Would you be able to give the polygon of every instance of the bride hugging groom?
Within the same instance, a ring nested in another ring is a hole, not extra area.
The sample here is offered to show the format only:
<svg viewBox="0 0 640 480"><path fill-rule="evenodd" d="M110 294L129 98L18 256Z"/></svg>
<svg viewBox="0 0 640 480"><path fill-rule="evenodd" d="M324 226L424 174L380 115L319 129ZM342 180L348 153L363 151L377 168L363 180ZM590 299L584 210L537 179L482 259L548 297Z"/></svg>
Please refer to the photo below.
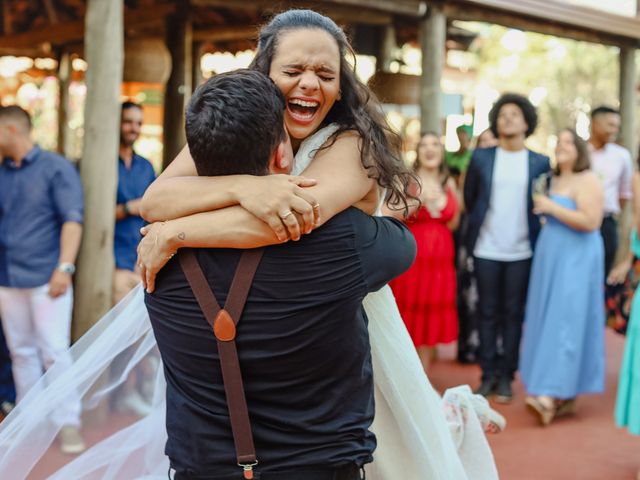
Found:
<svg viewBox="0 0 640 480"><path fill-rule="evenodd" d="M138 250L148 292L144 297L162 356L166 381L166 434L162 420L165 404L161 401L130 442L119 442L117 451L103 455L108 439L99 443L58 472L58 478L82 478L83 471L112 468L117 452L120 478L140 478L125 472L144 451L147 478L160 478L167 459L158 446L168 433L166 451L177 479L260 478L264 479L359 479L366 464L367 479L495 479L498 475L483 430L504 426L485 403L463 387L446 392L444 400L433 390L421 366L386 283L411 265L415 247L411 235L398 220L374 216L382 202L406 206L414 179L399 157L400 138L388 128L381 109L345 58L352 51L342 30L331 20L312 11L292 10L278 15L261 31L257 54L249 70L213 77L194 94L187 113L188 146L150 188L143 201L144 216L152 222ZM265 247L241 315L236 330L227 321L218 342L183 271L183 252L192 251L216 300L223 306L235 296L229 292L243 248L253 250ZM225 393L229 377L222 378L219 347L223 341L236 343L243 386L240 403ZM228 409L242 412L242 399L246 400L250 428L234 438ZM146 334L147 315L126 315L122 309L121 328ZM238 458L253 443L258 464ZM127 299L130 308L144 299L139 289ZM155 391L165 393L161 375ZM293 168L294 177L266 173L287 173ZM123 350L112 343L113 356ZM6 432L0 426L0 446ZM0 449L0 469L6 460Z"/></svg>

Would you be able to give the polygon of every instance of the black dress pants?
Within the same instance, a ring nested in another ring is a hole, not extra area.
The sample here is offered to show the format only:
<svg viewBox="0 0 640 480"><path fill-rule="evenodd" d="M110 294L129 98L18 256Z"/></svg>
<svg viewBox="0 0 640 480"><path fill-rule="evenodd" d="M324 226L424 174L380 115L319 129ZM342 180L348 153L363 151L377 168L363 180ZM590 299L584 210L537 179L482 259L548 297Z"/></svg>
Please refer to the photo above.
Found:
<svg viewBox="0 0 640 480"><path fill-rule="evenodd" d="M605 279L613 267L619 243L618 232L618 225L616 219L610 215L606 215L603 220L601 227L601 234L603 238L605 253Z"/></svg>
<svg viewBox="0 0 640 480"><path fill-rule="evenodd" d="M478 285L478 311L480 346L479 357L483 380L488 380L492 378L505 377L512 380L518 368L520 343L531 263L530 259L519 261L498 261L475 258L475 272ZM499 355L497 347L498 338L501 333L503 344L503 356Z"/></svg>
<svg viewBox="0 0 640 480"><path fill-rule="evenodd" d="M255 480L365 480L364 469L355 465L348 465L348 466L331 469L321 469L299 470L283 472L259 473L255 471L254 475ZM228 476L191 474L187 472L176 472L172 478L169 473L169 478L173 480L241 480L244 478L243 474L240 470L237 475Z"/></svg>

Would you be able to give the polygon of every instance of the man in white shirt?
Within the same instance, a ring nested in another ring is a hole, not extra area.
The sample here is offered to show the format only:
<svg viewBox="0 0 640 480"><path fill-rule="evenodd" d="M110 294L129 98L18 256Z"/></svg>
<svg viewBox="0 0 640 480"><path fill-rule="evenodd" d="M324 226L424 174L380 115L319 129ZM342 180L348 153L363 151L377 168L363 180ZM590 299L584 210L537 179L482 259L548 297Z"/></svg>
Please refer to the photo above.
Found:
<svg viewBox="0 0 640 480"><path fill-rule="evenodd" d="M601 228L605 249L605 276L610 273L616 254L619 242L617 230L617 216L624 207L625 202L632 197L632 184L633 169L631 156L628 150L621 146L614 143L618 135L620 126L620 115L618 111L610 107L602 106L593 110L591 116L591 134L589 142L591 157L592 169L600 178L603 184L605 194L604 217Z"/></svg>
<svg viewBox="0 0 640 480"><path fill-rule="evenodd" d="M478 319L480 338L479 358L482 371L482 383L476 392L486 396L495 395L497 401L507 403L512 399L511 383L518 368L520 342L531 260L540 224L539 218L533 214L532 184L535 179L549 172L549 158L526 149L524 140L536 129L537 115L534 107L524 96L506 93L496 102L489 115L492 131L499 140L498 148L475 149L468 169L464 187L464 198L468 213L467 250L473 253L476 278L478 282ZM497 345L501 336L504 355L499 355Z"/></svg>

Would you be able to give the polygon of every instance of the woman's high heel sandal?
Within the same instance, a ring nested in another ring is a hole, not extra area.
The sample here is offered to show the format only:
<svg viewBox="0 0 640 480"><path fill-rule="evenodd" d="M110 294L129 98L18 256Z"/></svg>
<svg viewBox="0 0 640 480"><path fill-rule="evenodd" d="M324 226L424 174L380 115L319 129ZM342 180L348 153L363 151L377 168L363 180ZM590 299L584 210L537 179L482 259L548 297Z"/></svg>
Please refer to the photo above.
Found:
<svg viewBox="0 0 640 480"><path fill-rule="evenodd" d="M526 404L528 408L539 420L542 425L545 426L549 425L554 418L556 414L556 407L547 405L537 397L530 396L526 398Z"/></svg>

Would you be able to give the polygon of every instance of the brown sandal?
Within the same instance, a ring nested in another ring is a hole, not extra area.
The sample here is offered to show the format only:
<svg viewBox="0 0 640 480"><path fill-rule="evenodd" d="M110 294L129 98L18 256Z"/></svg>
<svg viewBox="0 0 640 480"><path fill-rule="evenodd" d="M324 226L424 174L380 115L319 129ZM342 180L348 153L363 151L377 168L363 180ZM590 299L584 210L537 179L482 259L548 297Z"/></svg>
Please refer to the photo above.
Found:
<svg viewBox="0 0 640 480"><path fill-rule="evenodd" d="M535 415L536 415L542 425L545 426L549 425L555 416L556 414L556 409L553 407L549 407L543 403L536 397L530 396L526 398L526 404L529 410Z"/></svg>

